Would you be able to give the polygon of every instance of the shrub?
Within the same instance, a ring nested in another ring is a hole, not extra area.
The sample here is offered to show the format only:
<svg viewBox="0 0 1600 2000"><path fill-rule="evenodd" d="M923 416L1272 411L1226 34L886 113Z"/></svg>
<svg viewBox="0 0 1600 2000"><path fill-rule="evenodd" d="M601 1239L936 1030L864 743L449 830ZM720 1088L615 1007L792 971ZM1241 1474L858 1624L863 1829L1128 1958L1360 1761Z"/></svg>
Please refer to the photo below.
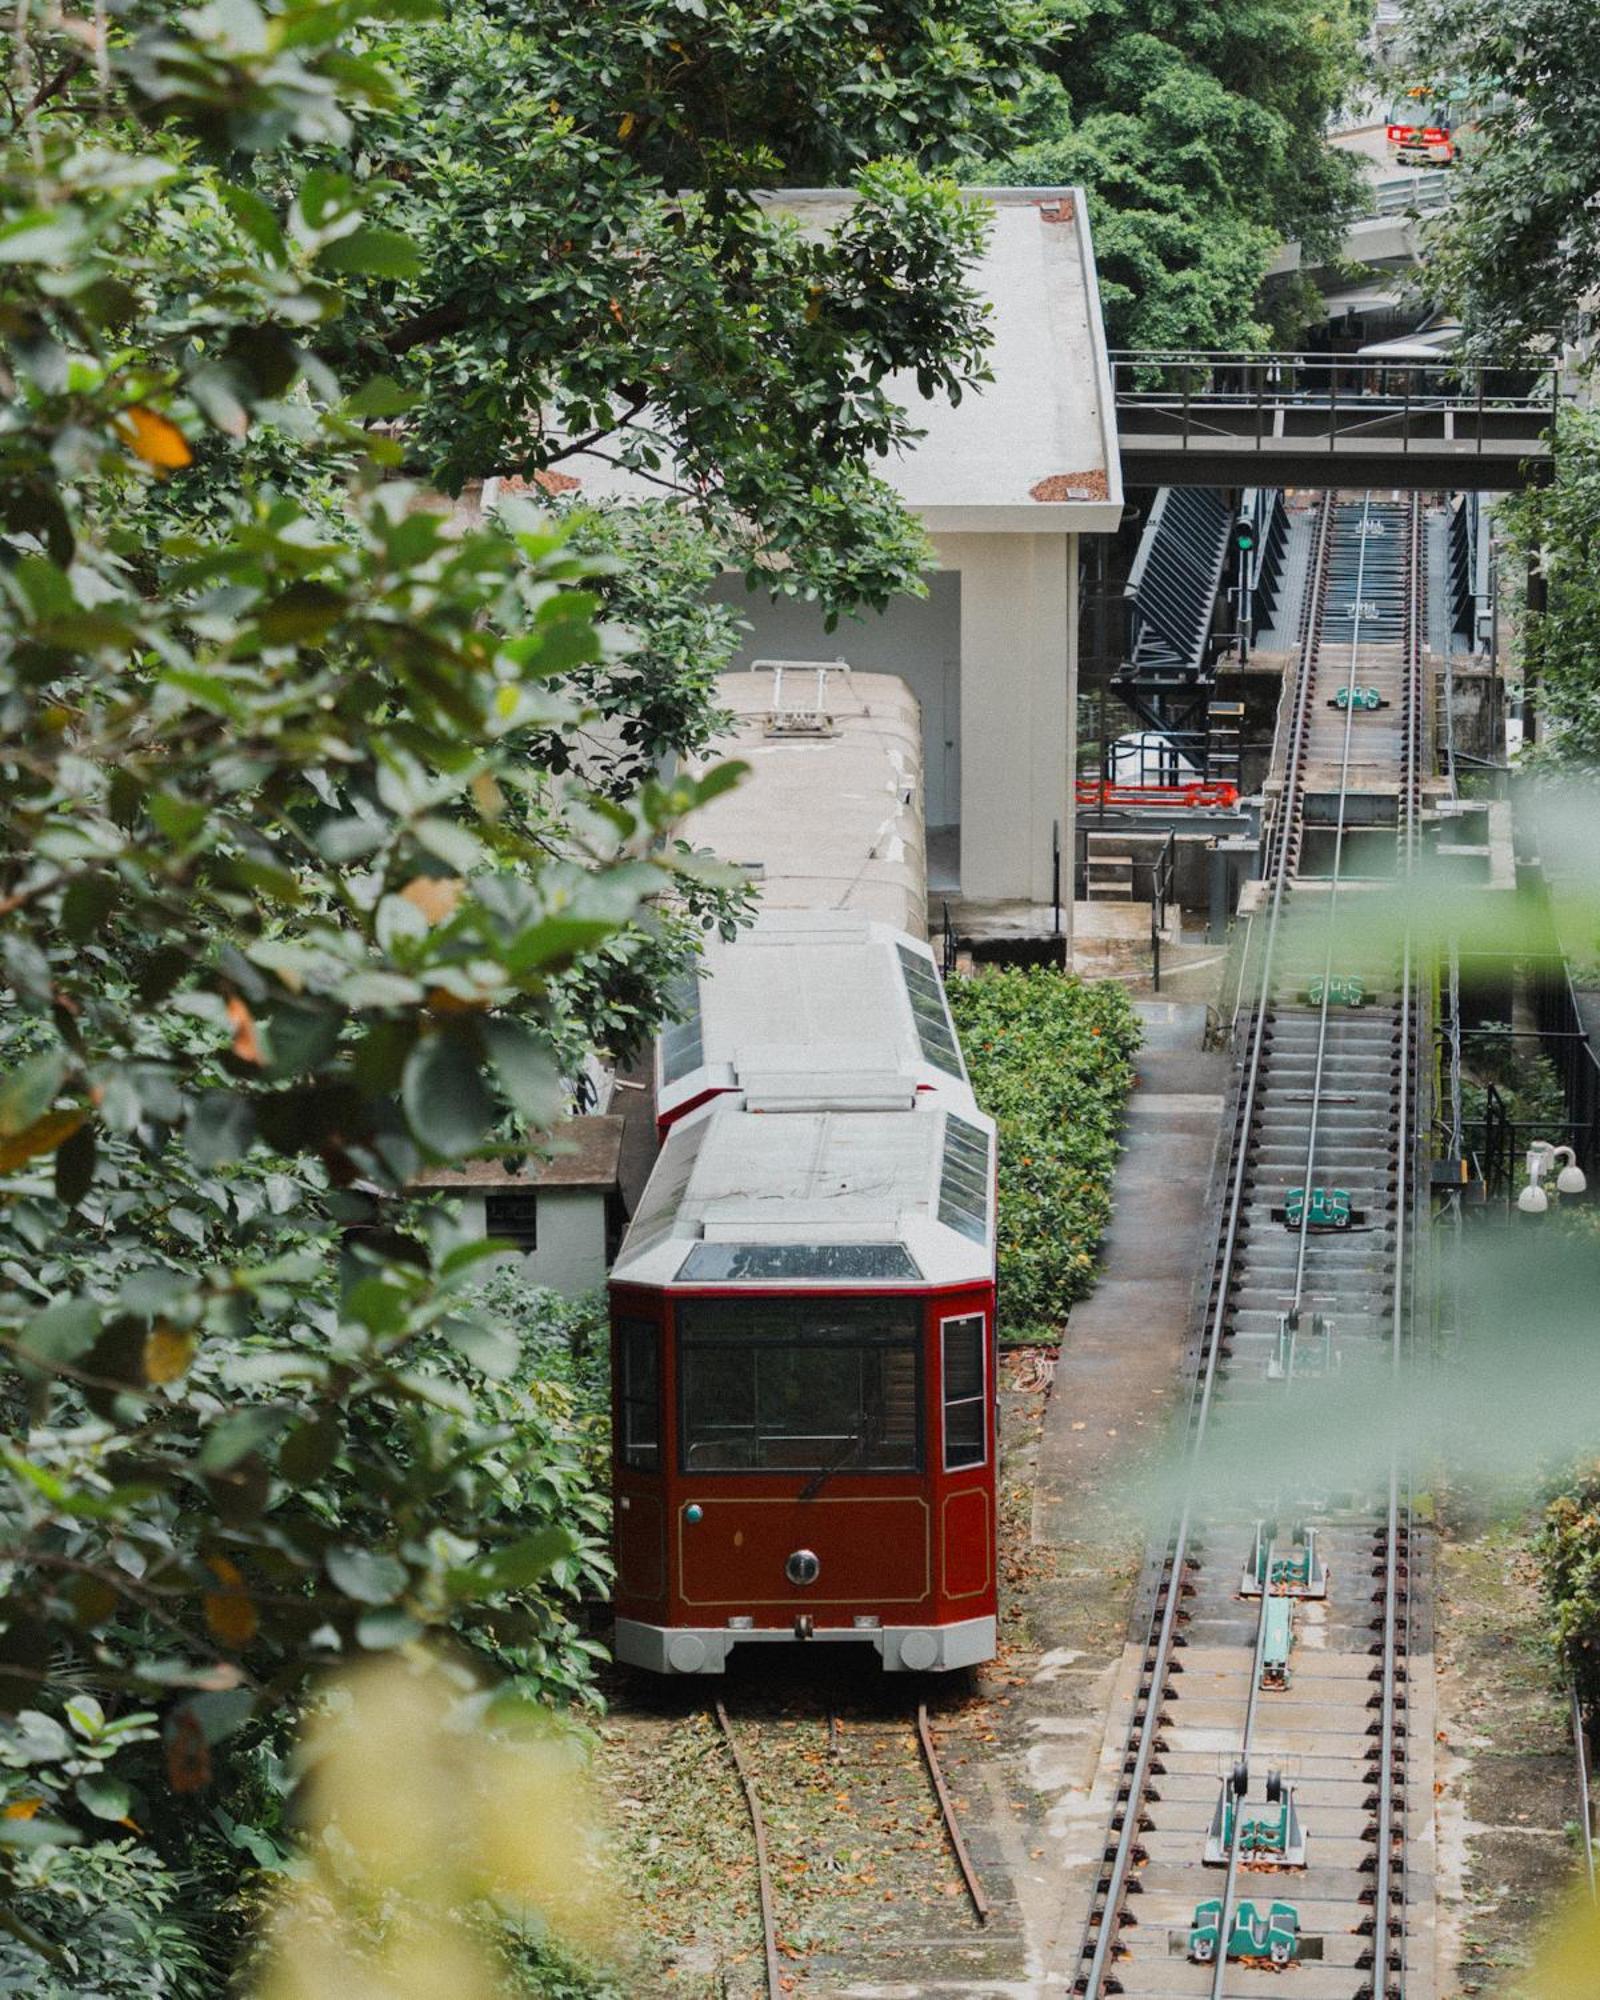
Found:
<svg viewBox="0 0 1600 2000"><path fill-rule="evenodd" d="M1011 1339L1055 1335L1071 1303L1085 1296L1093 1286L1096 1251L1111 1214L1111 1191L1123 1103L1133 1078L1131 1059L1140 1042L1139 1024L1124 989L1112 982L1090 983L1044 970L990 970L951 985L949 996L979 1102L999 1125L998 1275L1000 1325Z"/></svg>
<svg viewBox="0 0 1600 2000"><path fill-rule="evenodd" d="M1536 1545L1541 1564L1543 1589L1550 1616L1550 1635L1563 1666L1576 1682L1581 1702L1591 1717L1600 1714L1600 1460L1577 1469L1568 1488L1550 1501Z"/></svg>

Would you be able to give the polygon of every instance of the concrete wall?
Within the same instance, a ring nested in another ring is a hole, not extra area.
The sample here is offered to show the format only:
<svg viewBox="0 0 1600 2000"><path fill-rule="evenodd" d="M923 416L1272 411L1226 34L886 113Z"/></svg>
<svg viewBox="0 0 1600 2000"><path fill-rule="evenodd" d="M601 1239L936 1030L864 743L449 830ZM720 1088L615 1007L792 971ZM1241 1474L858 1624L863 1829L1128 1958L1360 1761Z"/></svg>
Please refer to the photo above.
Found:
<svg viewBox="0 0 1600 2000"><path fill-rule="evenodd" d="M714 594L738 609L754 628L738 664L757 657L846 658L852 666L902 675L922 703L926 770L926 821L930 830L959 825L961 903L1049 905L1052 893L1052 832L1059 826L1064 901L1070 903L1077 616L1077 536L1061 533L949 533L933 537L938 563L927 600L899 599L885 611L825 633L820 615L810 606L750 594L739 577L724 578Z"/></svg>
<svg viewBox="0 0 1600 2000"><path fill-rule="evenodd" d="M831 634L814 604L749 592L741 576L727 575L713 588L712 596L735 609L753 628L732 664L746 669L754 658L846 659L855 669L896 674L906 681L921 704L926 818L930 826L956 826L960 817L960 737L959 682L961 639L960 576L931 574L928 598L897 597L885 610L842 621Z"/></svg>
<svg viewBox="0 0 1600 2000"><path fill-rule="evenodd" d="M529 1285L547 1288L573 1298L602 1284L606 1277L606 1197L597 1189L556 1187L536 1190L538 1249L522 1258L522 1271ZM486 1234L484 1197L475 1193L460 1197L463 1223L479 1236Z"/></svg>
<svg viewBox="0 0 1600 2000"><path fill-rule="evenodd" d="M1063 858L1063 894L1068 902L1073 843L1071 774L1075 755L1077 537L1068 535L954 534L935 537L940 565L961 575L962 898L964 903L1026 902L1044 906L1052 898L1052 826L1059 826Z"/></svg>

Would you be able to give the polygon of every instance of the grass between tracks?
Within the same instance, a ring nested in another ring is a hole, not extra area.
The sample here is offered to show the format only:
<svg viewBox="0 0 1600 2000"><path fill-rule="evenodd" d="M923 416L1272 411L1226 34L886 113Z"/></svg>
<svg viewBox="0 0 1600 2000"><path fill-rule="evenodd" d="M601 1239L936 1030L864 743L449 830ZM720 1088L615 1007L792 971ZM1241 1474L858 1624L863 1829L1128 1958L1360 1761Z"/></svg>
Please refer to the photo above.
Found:
<svg viewBox="0 0 1600 2000"><path fill-rule="evenodd" d="M1450 1949L1442 1993L1452 2000L1492 1994L1499 2000L1552 2000L1526 1973L1536 1943L1549 1935L1553 1905L1576 1876L1574 1768L1563 1691L1548 1641L1538 1562L1529 1540L1538 1518L1531 1509L1484 1514L1463 1494L1446 1497L1442 1511L1437 1593L1440 1776L1448 1798L1440 1819L1440 1897Z"/></svg>
<svg viewBox="0 0 1600 2000"><path fill-rule="evenodd" d="M1111 981L1090 982L1046 970L988 969L950 984L949 998L978 1100L999 1126L998 1270L1000 1327L1006 1340L1050 1338L1057 1334L1068 1307L1093 1289L1097 1248L1110 1219L1119 1130L1141 1036L1140 1023L1121 984Z"/></svg>

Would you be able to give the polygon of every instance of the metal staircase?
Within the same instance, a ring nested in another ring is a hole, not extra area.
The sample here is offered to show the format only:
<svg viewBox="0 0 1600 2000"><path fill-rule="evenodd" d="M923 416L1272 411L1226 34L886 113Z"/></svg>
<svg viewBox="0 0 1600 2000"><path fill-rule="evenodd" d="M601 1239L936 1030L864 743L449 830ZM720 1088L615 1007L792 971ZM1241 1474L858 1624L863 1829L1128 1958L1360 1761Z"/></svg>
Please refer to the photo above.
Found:
<svg viewBox="0 0 1600 2000"><path fill-rule="evenodd" d="M1144 530L1126 588L1132 646L1127 664L1113 677L1113 687L1152 727L1171 728L1177 720L1171 712L1176 702L1192 703L1194 690L1208 678L1213 660L1212 629L1235 514L1223 492L1206 488L1168 488L1159 493Z"/></svg>

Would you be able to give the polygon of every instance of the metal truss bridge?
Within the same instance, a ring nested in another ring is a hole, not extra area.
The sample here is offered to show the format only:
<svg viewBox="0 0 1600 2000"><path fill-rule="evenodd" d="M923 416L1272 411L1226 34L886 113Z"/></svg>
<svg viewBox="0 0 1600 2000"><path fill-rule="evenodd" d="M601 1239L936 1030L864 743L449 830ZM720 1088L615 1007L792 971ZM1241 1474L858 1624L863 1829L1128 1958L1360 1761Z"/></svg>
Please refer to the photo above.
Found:
<svg viewBox="0 0 1600 2000"><path fill-rule="evenodd" d="M1545 355L1504 363L1381 356L1174 351L1117 351L1110 355L1124 480L1130 486L1398 488L1422 492L1509 489L1548 481L1552 472L1551 427L1566 394L1561 364Z"/></svg>

